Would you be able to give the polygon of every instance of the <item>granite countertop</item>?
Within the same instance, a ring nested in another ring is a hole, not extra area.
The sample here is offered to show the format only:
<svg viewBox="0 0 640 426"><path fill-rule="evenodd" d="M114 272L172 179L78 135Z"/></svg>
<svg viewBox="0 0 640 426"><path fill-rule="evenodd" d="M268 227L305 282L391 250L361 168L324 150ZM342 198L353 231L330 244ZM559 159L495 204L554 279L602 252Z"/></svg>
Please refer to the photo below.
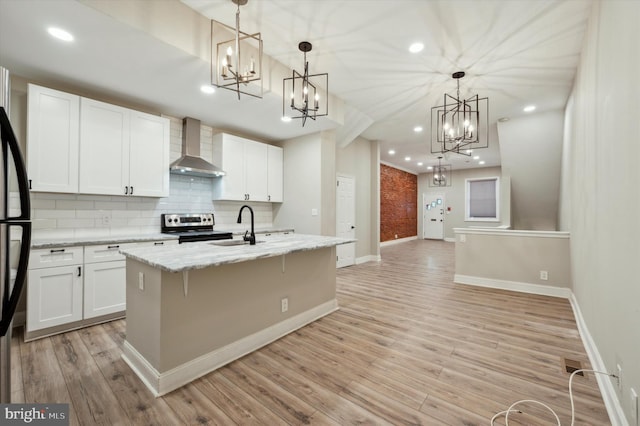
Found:
<svg viewBox="0 0 640 426"><path fill-rule="evenodd" d="M63 238L41 239L33 239L31 242L31 248L36 249L58 247L83 246L90 245L112 244L119 243L132 243L150 241L173 240L177 240L179 237L166 234L159 233L155 234L131 235L92 236Z"/></svg>
<svg viewBox="0 0 640 426"><path fill-rule="evenodd" d="M263 239L257 238L259 242L255 245L219 246L206 242L199 242L179 245L139 248L126 248L119 251L127 257L167 272L179 272L226 264L237 263L278 256L296 252L320 249L353 242L357 240L333 237L299 234L287 234L270 236Z"/></svg>

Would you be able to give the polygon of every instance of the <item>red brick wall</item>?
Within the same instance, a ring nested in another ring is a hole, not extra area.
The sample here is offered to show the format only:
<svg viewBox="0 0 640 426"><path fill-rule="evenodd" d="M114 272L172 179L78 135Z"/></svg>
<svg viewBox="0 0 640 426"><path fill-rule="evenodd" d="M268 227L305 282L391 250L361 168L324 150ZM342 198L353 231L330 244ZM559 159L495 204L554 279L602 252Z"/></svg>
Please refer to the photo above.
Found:
<svg viewBox="0 0 640 426"><path fill-rule="evenodd" d="M417 176L385 165L381 163L380 168L380 241L382 242L399 238L417 236Z"/></svg>

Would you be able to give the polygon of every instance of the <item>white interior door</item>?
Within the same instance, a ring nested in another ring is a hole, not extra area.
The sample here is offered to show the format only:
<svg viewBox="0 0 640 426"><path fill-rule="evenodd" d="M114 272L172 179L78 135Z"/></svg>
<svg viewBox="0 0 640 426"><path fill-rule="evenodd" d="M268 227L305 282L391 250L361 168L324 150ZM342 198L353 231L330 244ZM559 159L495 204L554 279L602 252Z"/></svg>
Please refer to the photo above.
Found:
<svg viewBox="0 0 640 426"><path fill-rule="evenodd" d="M337 200L336 204L337 236L343 238L355 238L355 180L353 177L337 176ZM337 260L336 267L339 268L355 264L355 243L337 245L336 250Z"/></svg>
<svg viewBox="0 0 640 426"><path fill-rule="evenodd" d="M423 212L423 239L435 239L444 240L444 218L445 200L443 194L433 193L424 193L422 206Z"/></svg>

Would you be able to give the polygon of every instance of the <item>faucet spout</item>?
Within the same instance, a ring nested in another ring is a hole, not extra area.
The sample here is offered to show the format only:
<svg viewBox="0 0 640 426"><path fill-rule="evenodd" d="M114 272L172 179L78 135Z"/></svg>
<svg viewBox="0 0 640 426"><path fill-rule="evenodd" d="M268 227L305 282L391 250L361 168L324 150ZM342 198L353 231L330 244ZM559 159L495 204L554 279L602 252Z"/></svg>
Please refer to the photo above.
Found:
<svg viewBox="0 0 640 426"><path fill-rule="evenodd" d="M243 241L248 241L250 245L255 245L256 243L254 228L254 213L251 207L247 205L243 205L240 209L237 220L237 224L242 222L242 213L245 208L249 209L251 217L251 232L249 236L248 235L248 230L243 237Z"/></svg>

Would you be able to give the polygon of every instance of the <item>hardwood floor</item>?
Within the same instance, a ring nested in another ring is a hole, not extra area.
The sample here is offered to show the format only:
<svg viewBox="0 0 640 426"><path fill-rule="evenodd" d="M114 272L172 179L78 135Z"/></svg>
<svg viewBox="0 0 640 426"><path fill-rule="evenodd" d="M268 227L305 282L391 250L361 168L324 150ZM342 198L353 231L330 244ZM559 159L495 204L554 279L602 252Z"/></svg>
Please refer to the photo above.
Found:
<svg viewBox="0 0 640 426"><path fill-rule="evenodd" d="M340 310L161 398L154 398L121 358L121 346L127 332L124 319L24 344L20 331L13 334L13 402L69 402L71 425L172 425L289 424L348 425L359 424L488 425L492 416L519 399L535 399L550 405L558 414L563 424L570 424L570 406L567 389L569 374L564 371L564 358L576 360L589 367L568 300L453 284L454 247L451 243L417 240L383 248L381 261L340 269L336 275ZM610 423L593 374L574 378L577 425L605 425ZM509 425L554 425L552 415L536 405L525 405L526 414L512 414Z"/></svg>

